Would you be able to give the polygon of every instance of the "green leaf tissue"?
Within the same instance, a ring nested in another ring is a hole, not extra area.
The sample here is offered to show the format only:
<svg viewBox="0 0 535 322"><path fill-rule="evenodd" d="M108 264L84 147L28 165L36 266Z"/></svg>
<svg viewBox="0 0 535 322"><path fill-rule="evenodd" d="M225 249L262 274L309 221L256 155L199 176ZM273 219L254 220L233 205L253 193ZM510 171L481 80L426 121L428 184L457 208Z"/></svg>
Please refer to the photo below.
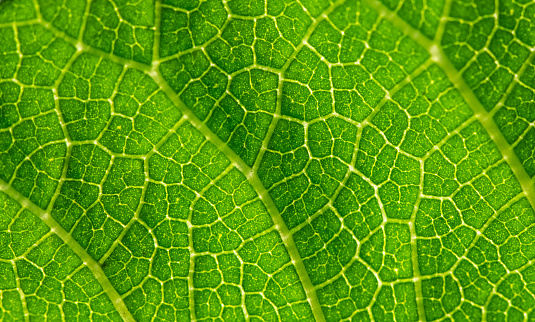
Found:
<svg viewBox="0 0 535 322"><path fill-rule="evenodd" d="M535 2L530 0L0 0L0 321L254 321L408 321L535 321Z"/></svg>

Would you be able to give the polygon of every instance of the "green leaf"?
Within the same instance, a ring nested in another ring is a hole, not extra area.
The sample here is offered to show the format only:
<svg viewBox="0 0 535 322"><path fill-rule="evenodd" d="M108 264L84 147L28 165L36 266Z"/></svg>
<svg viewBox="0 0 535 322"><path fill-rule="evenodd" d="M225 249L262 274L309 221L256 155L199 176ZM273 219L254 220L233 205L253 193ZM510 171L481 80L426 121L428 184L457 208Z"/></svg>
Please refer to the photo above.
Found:
<svg viewBox="0 0 535 322"><path fill-rule="evenodd" d="M137 0L0 0L0 320L5 321L302 321L535 321L535 3L524 0L461 0L439 1L380 0Z"/></svg>

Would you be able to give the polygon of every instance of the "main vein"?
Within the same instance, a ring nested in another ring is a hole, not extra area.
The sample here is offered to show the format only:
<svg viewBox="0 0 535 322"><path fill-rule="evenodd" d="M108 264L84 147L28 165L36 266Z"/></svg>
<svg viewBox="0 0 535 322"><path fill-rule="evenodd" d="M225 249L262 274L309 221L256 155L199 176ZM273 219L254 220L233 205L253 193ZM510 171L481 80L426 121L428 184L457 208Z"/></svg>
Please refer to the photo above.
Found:
<svg viewBox="0 0 535 322"><path fill-rule="evenodd" d="M0 178L0 190L6 192L10 197L14 199L27 209L36 215L57 235L62 239L64 243L70 247L80 258L83 261L84 265L88 267L102 287L104 291L110 299L123 320L128 322L135 321L126 306L121 297L112 285L100 266L74 239L55 219L51 217L49 213L40 208L12 187L2 180Z"/></svg>
<svg viewBox="0 0 535 322"><path fill-rule="evenodd" d="M518 180L523 190L533 209L535 209L535 187L531 178L514 152L513 148L507 141L492 118L492 113L486 110L477 98L460 73L455 68L443 52L438 41L441 35L437 35L434 40L430 40L396 14L392 12L382 3L378 0L368 0L367 2L393 24L401 30L403 30L419 44L431 53L432 59L446 74L448 78L460 92L460 93L471 108L476 118L484 127Z"/></svg>
<svg viewBox="0 0 535 322"><path fill-rule="evenodd" d="M51 30L83 51L100 56L128 67L135 68L147 72L180 110L190 123L195 127L229 159L241 172L245 174L251 184L264 203L271 217L283 240L302 283L316 321L325 321L323 313L313 285L305 268L291 234L269 194L256 173L229 147L199 119L195 115L181 100L178 96L163 79L159 73L154 71L154 67L139 63L104 52L73 40L46 22L41 22ZM76 245L76 251L85 262L91 263L84 258L90 258L95 265L87 265L95 275L103 278L102 285L106 285L105 289L113 290L117 297L110 296L115 305L118 301L128 316L125 321L134 321L121 298L112 286L100 267L74 239L52 218L47 214L45 216L53 222L45 221L52 228L62 229L63 233L60 237L68 238L71 244ZM32 207L43 212L40 208L32 203ZM15 190L9 186L11 191ZM25 198L19 194L20 197Z"/></svg>
<svg viewBox="0 0 535 322"><path fill-rule="evenodd" d="M299 254L290 232L283 220L278 210L265 187L260 180L256 172L251 169L244 161L199 119L195 116L193 112L189 109L183 103L167 84L159 75L152 76L156 81L177 106L192 125L194 126L230 160L237 169L244 173L266 207L275 225L283 240L298 274L312 309L314 316L317 321L324 321L323 313L313 285L310 279Z"/></svg>

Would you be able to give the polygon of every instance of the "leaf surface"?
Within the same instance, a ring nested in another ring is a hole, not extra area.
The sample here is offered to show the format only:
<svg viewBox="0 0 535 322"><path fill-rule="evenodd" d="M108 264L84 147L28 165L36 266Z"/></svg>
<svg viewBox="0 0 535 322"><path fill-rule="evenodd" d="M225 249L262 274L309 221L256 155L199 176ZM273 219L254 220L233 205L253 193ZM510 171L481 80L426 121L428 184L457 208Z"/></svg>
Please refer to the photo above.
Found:
<svg viewBox="0 0 535 322"><path fill-rule="evenodd" d="M535 224L535 102L535 3L527 1L289 0L93 0L1 0L0 13L0 320L227 321L521 321L535 319Z"/></svg>

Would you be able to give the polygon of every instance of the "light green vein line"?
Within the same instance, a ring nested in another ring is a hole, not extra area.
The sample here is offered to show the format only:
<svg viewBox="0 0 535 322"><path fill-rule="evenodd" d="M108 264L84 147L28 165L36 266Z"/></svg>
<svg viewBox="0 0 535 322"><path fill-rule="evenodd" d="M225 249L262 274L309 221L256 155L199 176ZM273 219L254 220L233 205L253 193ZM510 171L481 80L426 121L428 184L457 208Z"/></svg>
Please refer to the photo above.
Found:
<svg viewBox="0 0 535 322"><path fill-rule="evenodd" d="M30 211L40 218L52 231L62 239L64 243L70 247L81 259L83 261L84 265L88 267L102 287L104 291L110 299L123 320L128 322L135 321L122 299L110 282L97 262L75 241L71 235L60 226L58 222L50 216L50 214L37 206L16 190L0 179L0 190L6 193L12 198L19 202L22 206Z"/></svg>
<svg viewBox="0 0 535 322"><path fill-rule="evenodd" d="M535 186L531 178L514 152L513 147L508 143L492 118L491 113L487 111L479 101L460 73L454 67L441 49L440 44L437 40L430 40L396 14L392 12L378 0L367 0L367 3L382 14L389 21L412 38L431 53L433 61L445 72L448 78L460 92L464 99L472 109L477 120L481 123L497 146L500 152L518 180L533 209L535 209ZM441 36L437 34L437 38Z"/></svg>
<svg viewBox="0 0 535 322"><path fill-rule="evenodd" d="M290 232L283 220L277 208L266 189L255 172L232 150L199 119L194 114L191 110L186 107L174 92L158 74L152 76L161 88L180 110L191 124L194 126L229 159L247 178L265 205L270 215L288 250L289 254L298 274L312 309L316 321L325 321L323 313L313 285L302 261Z"/></svg>
<svg viewBox="0 0 535 322"><path fill-rule="evenodd" d="M246 163L233 151L187 108L177 95L161 77L154 67L146 65L110 54L75 41L69 38L63 33L44 21L40 21L43 25L62 37L85 52L93 54L110 60L128 67L135 68L147 72L157 82L160 87L179 109L188 120L210 141L219 148L220 151L226 155L241 172L245 174L253 187L263 201L281 236L284 241L302 284L312 309L316 321L325 321L323 313L313 285L301 259L290 232L270 196L258 177ZM108 280L107 285L113 289ZM122 306L126 308L123 302Z"/></svg>

